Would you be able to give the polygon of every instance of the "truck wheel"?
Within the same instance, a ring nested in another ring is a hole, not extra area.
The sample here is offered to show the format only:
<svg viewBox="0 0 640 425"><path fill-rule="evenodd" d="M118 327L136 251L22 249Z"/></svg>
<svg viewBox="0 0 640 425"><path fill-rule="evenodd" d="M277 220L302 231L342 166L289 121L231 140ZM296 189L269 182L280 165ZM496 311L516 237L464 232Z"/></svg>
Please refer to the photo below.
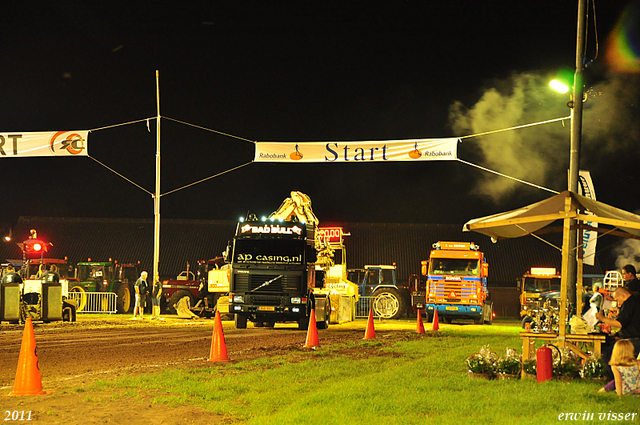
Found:
<svg viewBox="0 0 640 425"><path fill-rule="evenodd" d="M305 317L298 320L298 329L301 330L307 330L309 325L309 318L310 317L306 316Z"/></svg>
<svg viewBox="0 0 640 425"><path fill-rule="evenodd" d="M168 309L171 314L177 314L176 307L175 307L182 298L187 297L189 298L189 304L192 308L195 304L195 298L192 293L186 290L180 290L171 295L168 301Z"/></svg>
<svg viewBox="0 0 640 425"><path fill-rule="evenodd" d="M406 309L404 299L399 294L397 290L393 288L384 288L373 293L372 308L376 316L385 319L398 319Z"/></svg>
<svg viewBox="0 0 640 425"><path fill-rule="evenodd" d="M68 293L75 295L70 295L70 298L76 299L77 305L76 311L83 311L86 306L87 302L86 290L83 285L79 283L75 283L68 289Z"/></svg>
<svg viewBox="0 0 640 425"><path fill-rule="evenodd" d="M127 283L119 283L114 289L114 291L117 295L116 303L116 307L117 313L130 313L132 308L131 297L131 291Z"/></svg>
<svg viewBox="0 0 640 425"><path fill-rule="evenodd" d="M479 325L483 324L483 317L482 315L479 317L474 319L474 324L479 324Z"/></svg>
<svg viewBox="0 0 640 425"><path fill-rule="evenodd" d="M325 320L320 322L317 322L317 329L327 329L329 328L330 318L331 309L330 304L330 302L327 298L327 302L325 306Z"/></svg>
<svg viewBox="0 0 640 425"><path fill-rule="evenodd" d="M235 317L235 325L236 329L246 329L247 327L247 317L246 315L236 314Z"/></svg>

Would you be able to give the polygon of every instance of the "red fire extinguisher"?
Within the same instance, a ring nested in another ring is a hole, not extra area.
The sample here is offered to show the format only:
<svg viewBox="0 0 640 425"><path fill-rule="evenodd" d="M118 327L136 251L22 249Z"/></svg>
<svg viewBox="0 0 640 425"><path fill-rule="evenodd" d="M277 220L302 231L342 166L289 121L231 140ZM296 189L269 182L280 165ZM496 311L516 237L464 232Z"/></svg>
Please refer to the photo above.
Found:
<svg viewBox="0 0 640 425"><path fill-rule="evenodd" d="M536 350L536 358L537 364L536 368L537 374L537 382L544 382L552 379L553 373L553 369L552 354L551 349L546 346L542 346Z"/></svg>

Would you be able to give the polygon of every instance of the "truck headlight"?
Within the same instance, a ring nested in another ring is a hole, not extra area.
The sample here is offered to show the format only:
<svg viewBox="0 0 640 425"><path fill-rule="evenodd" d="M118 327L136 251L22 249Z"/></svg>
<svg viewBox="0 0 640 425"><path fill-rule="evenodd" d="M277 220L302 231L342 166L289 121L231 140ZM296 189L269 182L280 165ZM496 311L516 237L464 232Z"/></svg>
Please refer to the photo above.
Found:
<svg viewBox="0 0 640 425"><path fill-rule="evenodd" d="M244 297L240 295L234 295L233 298L233 303L244 303Z"/></svg>
<svg viewBox="0 0 640 425"><path fill-rule="evenodd" d="M300 309L297 307L293 307L292 310L293 313L299 313Z"/></svg>
<svg viewBox="0 0 640 425"><path fill-rule="evenodd" d="M302 301L301 297L292 297L291 299L291 303L294 304L301 304L302 302Z"/></svg>

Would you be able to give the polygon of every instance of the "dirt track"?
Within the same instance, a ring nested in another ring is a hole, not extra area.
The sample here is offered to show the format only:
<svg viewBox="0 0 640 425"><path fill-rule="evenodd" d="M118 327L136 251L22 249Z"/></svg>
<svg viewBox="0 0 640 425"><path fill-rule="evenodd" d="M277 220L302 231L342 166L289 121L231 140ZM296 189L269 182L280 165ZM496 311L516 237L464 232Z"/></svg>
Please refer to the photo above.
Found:
<svg viewBox="0 0 640 425"><path fill-rule="evenodd" d="M87 395L82 388L99 379L107 380L120 376L142 373L177 367L210 367L212 363L203 362L210 357L213 327L213 320L188 321L169 316L165 321L132 321L129 316L95 317L83 317L76 323L35 323L34 328L43 388L54 393L48 396L37 396L0 398L0 406L3 413L16 411L31 411L37 423L77 423L81 417L83 423L122 423L124 414L130 424L202 424L219 422L224 419L190 406L162 407L164 414L157 415L153 405L145 399L131 401L140 405L133 411L127 405L96 403L94 397L108 397L108 395ZM232 361L271 356L303 350L307 332L297 330L295 325L276 325L275 329L262 328L234 329L232 322L223 322L227 352ZM0 394L6 395L13 389L24 326L2 324L0 331ZM318 331L321 347L334 344L363 339L366 320L342 325L333 325L327 330ZM413 322L394 322L387 324L376 323L376 336L383 337L399 331L415 330ZM87 405L91 413L87 416Z"/></svg>

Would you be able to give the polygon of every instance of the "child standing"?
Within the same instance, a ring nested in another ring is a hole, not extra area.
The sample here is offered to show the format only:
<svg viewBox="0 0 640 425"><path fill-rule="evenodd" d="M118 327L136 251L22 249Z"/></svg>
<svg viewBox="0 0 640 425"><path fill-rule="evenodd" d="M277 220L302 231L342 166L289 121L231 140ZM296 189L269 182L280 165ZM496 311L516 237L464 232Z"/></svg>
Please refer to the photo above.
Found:
<svg viewBox="0 0 640 425"><path fill-rule="evenodd" d="M634 356L634 345L627 339L620 339L615 343L609 364L611 366L614 377L614 380L610 382L603 388L599 391L613 391L615 388L617 395L630 394L635 393L640 395L640 370L639 363Z"/></svg>

